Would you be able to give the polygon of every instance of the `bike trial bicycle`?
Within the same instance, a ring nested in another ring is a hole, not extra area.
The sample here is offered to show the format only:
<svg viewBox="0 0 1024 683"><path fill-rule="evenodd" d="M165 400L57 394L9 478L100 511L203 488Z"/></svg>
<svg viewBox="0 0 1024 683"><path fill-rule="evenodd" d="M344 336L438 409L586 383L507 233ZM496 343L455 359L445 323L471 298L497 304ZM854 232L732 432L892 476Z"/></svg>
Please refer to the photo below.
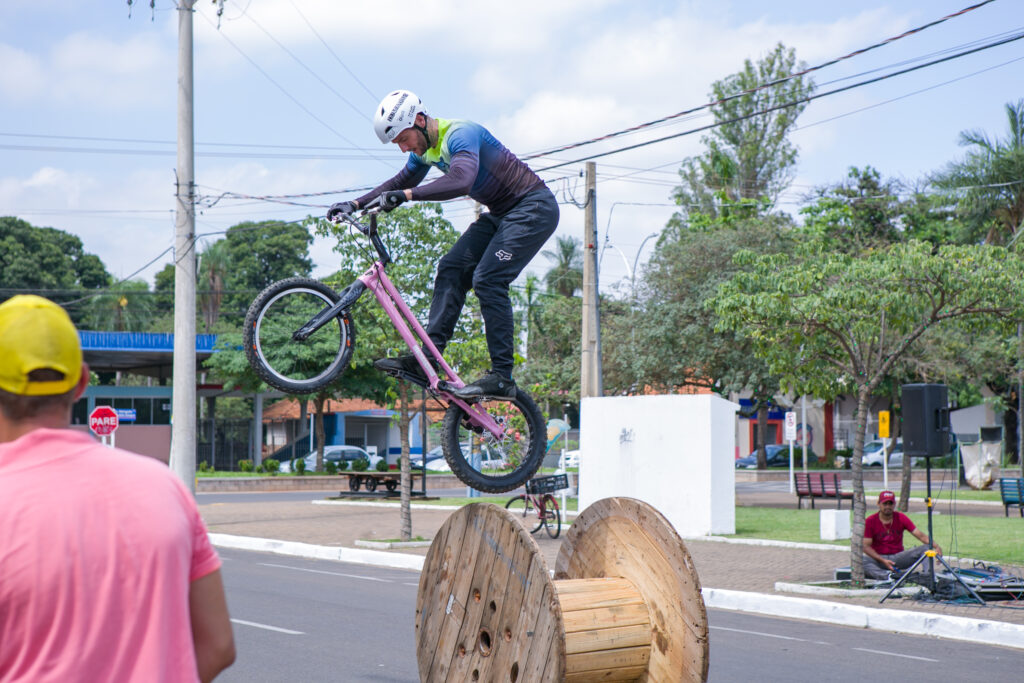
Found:
<svg viewBox="0 0 1024 683"><path fill-rule="evenodd" d="M247 358L256 375L269 385L288 394L306 395L316 393L337 380L348 367L356 348L356 332L349 310L366 290L370 290L419 364L427 380L401 371L392 375L423 387L445 410L442 433L442 451L454 474L467 485L483 492L498 493L520 488L539 468L545 452L546 434L545 420L533 398L520 387L512 399L461 400L450 391L466 385L437 350L387 274L387 266L393 261L378 231L379 202L372 203L360 216L342 215L337 219L364 234L378 257L360 277L339 292L315 279L295 277L272 283L255 298L246 315L243 343ZM481 461L476 443L481 443L501 458ZM464 455L462 443L472 444Z"/></svg>

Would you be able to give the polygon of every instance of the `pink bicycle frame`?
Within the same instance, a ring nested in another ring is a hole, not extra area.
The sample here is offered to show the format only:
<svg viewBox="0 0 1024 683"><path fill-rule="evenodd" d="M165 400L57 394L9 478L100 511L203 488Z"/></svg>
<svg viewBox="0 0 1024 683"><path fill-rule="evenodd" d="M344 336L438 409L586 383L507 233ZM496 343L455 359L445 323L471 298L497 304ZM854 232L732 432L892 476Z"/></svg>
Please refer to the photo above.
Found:
<svg viewBox="0 0 1024 683"><path fill-rule="evenodd" d="M447 400L461 407L474 425L481 427L498 439L504 437L504 428L476 404L467 403L441 388L439 375L428 361L422 347L426 348L451 380L448 382L457 388L465 385L438 351L389 278L381 261L377 261L362 275L358 278L373 294L390 319L393 325L417 360L428 379L431 392L443 394Z"/></svg>

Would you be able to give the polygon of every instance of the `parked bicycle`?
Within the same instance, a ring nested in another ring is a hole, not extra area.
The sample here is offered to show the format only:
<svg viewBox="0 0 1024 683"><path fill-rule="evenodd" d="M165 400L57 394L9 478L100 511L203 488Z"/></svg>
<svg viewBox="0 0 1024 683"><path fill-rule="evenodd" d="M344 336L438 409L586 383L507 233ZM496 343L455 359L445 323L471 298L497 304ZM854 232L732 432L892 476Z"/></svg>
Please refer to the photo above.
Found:
<svg viewBox="0 0 1024 683"><path fill-rule="evenodd" d="M517 496L508 501L505 507L521 518L524 525L534 534L543 526L547 534L552 538L556 538L560 535L561 520L560 507L552 492L563 489L568 487L567 476L563 474L532 479L526 483L526 494ZM532 514L536 514L536 520L531 519Z"/></svg>
<svg viewBox="0 0 1024 683"><path fill-rule="evenodd" d="M544 456L546 437L544 418L532 397L520 387L513 399L467 401L452 395L451 390L466 386L437 350L385 271L392 260L378 232L379 202L375 202L358 216L342 215L338 219L365 234L379 257L360 277L339 292L324 283L310 278L294 277L271 284L258 295L247 312L243 341L248 361L257 375L270 386L291 394L313 394L335 381L347 368L355 350L356 336L349 310L366 290L371 291L422 368L426 380L400 371L392 375L420 386L445 407L441 449L454 474L467 485L485 492L506 492L522 486L538 469ZM476 448L464 453L460 445L474 440L486 444L491 453L500 454L500 466L492 459L482 464Z"/></svg>

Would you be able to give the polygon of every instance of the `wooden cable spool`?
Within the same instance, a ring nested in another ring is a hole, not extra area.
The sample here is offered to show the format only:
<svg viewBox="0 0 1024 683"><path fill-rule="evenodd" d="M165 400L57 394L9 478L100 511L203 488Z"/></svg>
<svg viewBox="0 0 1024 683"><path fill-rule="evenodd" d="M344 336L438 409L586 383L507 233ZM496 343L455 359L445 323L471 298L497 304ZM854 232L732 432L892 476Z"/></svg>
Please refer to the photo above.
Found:
<svg viewBox="0 0 1024 683"><path fill-rule="evenodd" d="M476 503L463 507L442 525L426 557L420 580L415 623L419 672L422 681L535 683L541 681L706 681L708 668L708 626L697 573L684 543L669 522L649 504L629 498L609 498L598 501L578 516L560 546L553 579L536 542L514 515L494 504Z"/></svg>

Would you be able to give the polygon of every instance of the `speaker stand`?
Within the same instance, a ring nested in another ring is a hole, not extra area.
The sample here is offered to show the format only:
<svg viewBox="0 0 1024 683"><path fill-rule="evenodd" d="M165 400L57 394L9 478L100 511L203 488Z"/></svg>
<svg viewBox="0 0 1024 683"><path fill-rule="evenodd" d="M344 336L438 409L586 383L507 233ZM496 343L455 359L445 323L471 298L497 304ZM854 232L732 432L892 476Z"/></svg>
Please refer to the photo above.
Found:
<svg viewBox="0 0 1024 683"><path fill-rule="evenodd" d="M928 587L930 592L934 595L936 591L935 559L939 561L961 586L976 600L984 606L985 602L974 589L964 582L960 576L950 566L934 549L932 514L933 502L931 494L931 457L926 457L926 472L927 492L926 503L928 523L928 535L929 549L920 557L904 572L893 586L879 602L882 603L893 594L913 572L917 568L927 559L929 564L927 574L929 583ZM903 457L910 457L906 452Z"/></svg>

